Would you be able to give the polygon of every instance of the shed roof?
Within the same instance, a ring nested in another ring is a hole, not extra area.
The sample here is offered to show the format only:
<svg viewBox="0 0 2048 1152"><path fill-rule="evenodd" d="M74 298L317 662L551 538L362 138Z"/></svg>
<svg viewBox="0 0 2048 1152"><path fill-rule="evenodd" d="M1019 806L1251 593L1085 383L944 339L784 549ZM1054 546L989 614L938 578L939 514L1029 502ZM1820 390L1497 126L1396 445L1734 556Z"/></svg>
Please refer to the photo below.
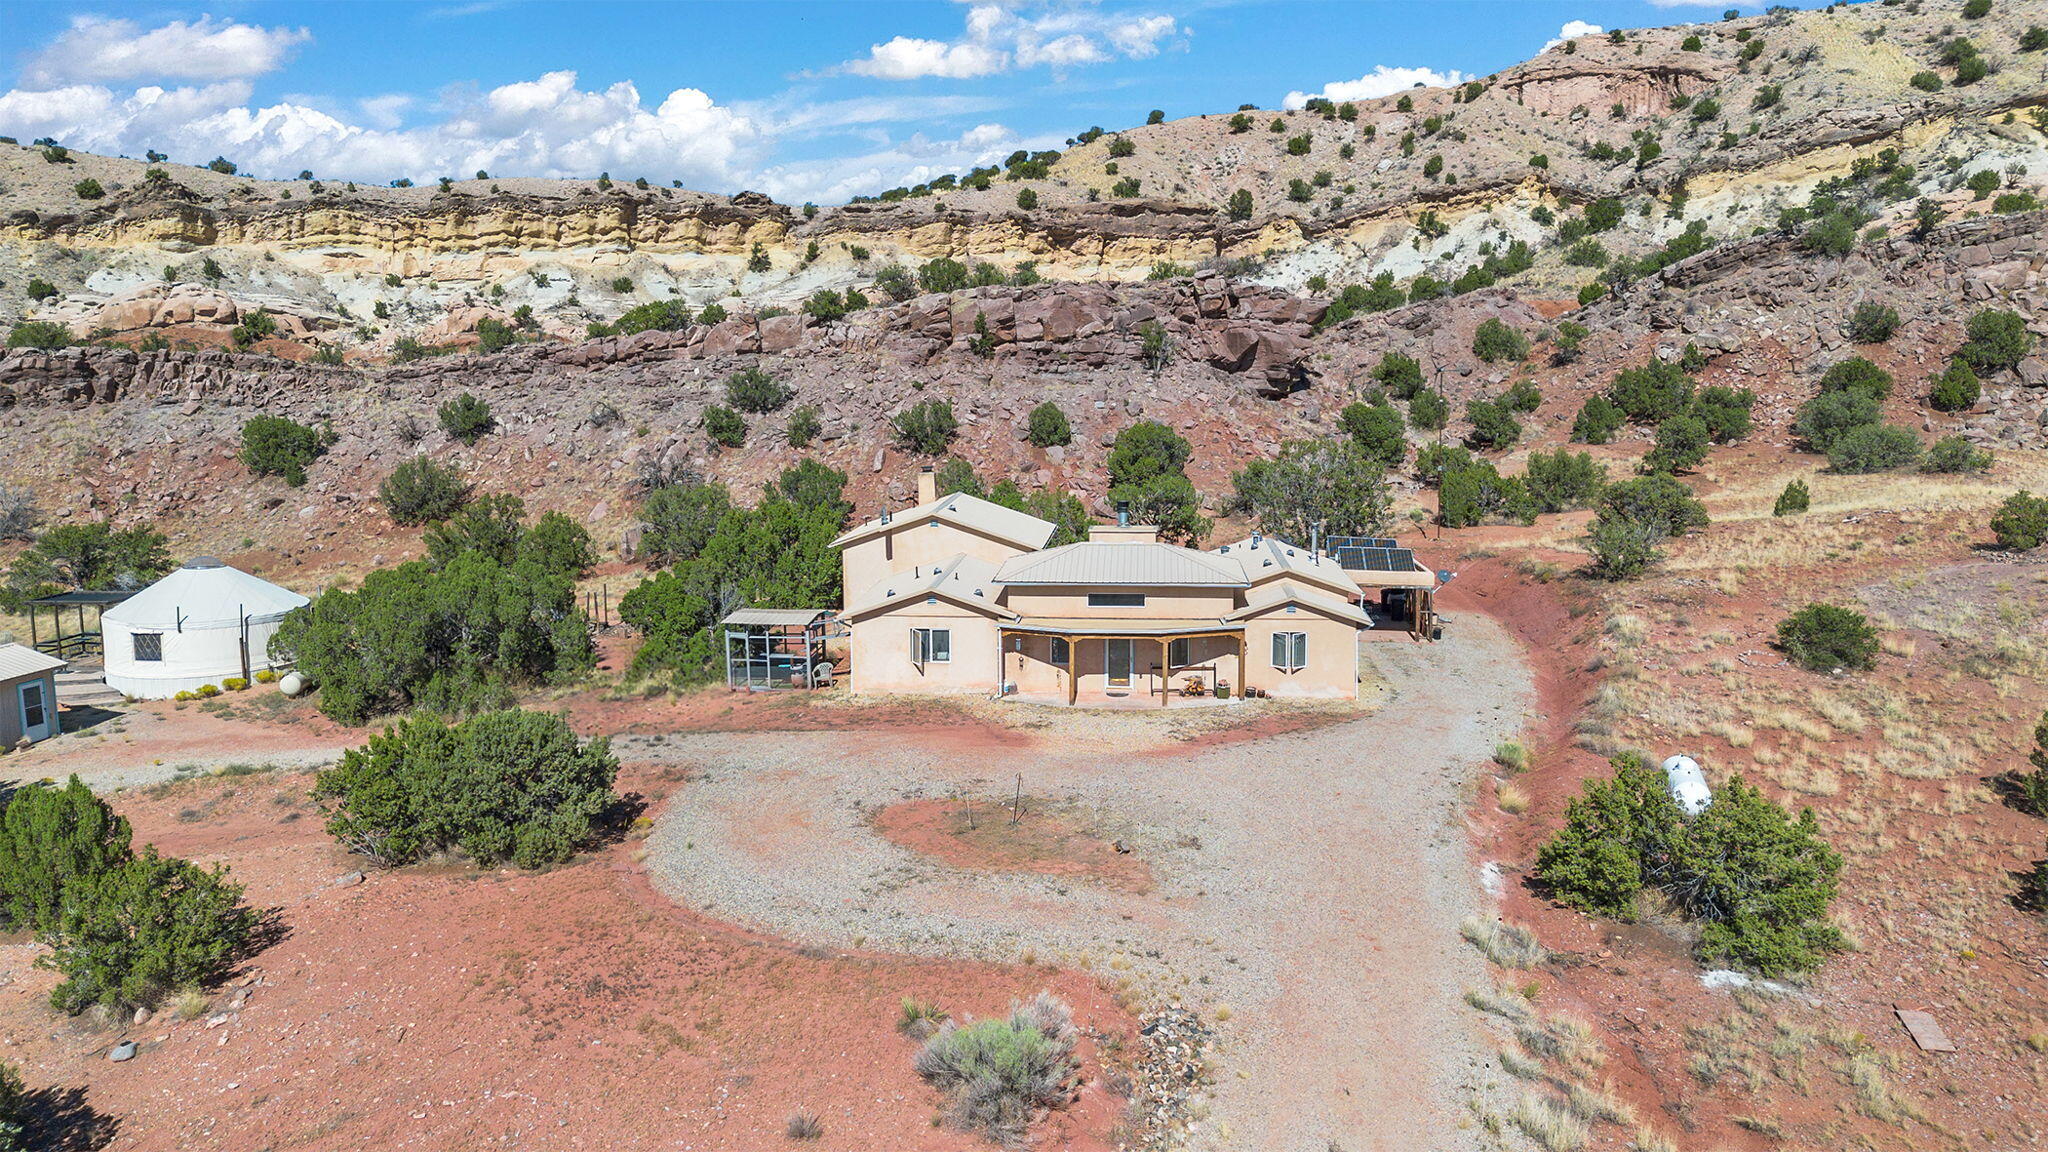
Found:
<svg viewBox="0 0 2048 1152"><path fill-rule="evenodd" d="M206 557L198 557L105 613L103 620L135 629L172 631L196 628L238 627L245 612L253 623L267 623L280 619L287 613L310 602L307 597Z"/></svg>
<svg viewBox="0 0 2048 1152"><path fill-rule="evenodd" d="M0 681L24 678L68 666L68 662L17 643L0 644Z"/></svg>
<svg viewBox="0 0 2048 1152"><path fill-rule="evenodd" d="M891 512L850 529L832 542L835 547L843 548L891 529L935 519L985 534L1026 549L1040 549L1057 528L1053 523L966 493L953 493L899 512Z"/></svg>
<svg viewBox="0 0 2048 1152"><path fill-rule="evenodd" d="M109 607L123 602L136 594L137 589L107 589L103 590L72 590L33 599L27 602L37 606L54 607L87 606Z"/></svg>
<svg viewBox="0 0 2048 1152"><path fill-rule="evenodd" d="M795 609L743 608L732 612L720 622L725 625L738 626L797 626L808 625L829 614L825 609Z"/></svg>
<svg viewBox="0 0 2048 1152"><path fill-rule="evenodd" d="M1243 567L1234 561L1194 550L1161 543L1115 543L1090 541L1009 558L994 575L997 582L1006 585L1116 585L1242 587L1246 585Z"/></svg>

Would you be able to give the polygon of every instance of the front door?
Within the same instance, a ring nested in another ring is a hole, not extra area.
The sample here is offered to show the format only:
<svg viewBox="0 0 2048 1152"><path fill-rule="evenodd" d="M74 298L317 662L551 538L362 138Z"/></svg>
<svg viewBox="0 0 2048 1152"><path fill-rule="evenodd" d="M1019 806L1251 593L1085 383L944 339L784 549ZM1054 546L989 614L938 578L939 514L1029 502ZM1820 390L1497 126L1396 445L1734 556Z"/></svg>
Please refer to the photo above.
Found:
<svg viewBox="0 0 2048 1152"><path fill-rule="evenodd" d="M33 742L49 738L53 733L52 714L47 695L44 681L38 680L21 684L18 689L22 730L27 739Z"/></svg>
<svg viewBox="0 0 2048 1152"><path fill-rule="evenodd" d="M1106 640L1106 679L1108 687L1116 689L1127 689L1131 687L1133 662L1133 641L1127 638Z"/></svg>

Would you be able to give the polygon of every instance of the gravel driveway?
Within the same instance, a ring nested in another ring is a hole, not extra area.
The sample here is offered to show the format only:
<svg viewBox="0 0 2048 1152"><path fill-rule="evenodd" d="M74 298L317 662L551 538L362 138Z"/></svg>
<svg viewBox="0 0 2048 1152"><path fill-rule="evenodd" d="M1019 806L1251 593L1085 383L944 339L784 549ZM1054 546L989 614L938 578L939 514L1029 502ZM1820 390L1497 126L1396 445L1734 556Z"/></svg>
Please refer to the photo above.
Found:
<svg viewBox="0 0 2048 1152"><path fill-rule="evenodd" d="M1457 922L1484 902L1461 822L1463 786L1500 741L1518 734L1534 697L1516 644L1488 619L1468 614L1440 644L1369 643L1368 657L1393 689L1385 706L1354 721L1237 744L1105 754L1063 751L1051 731L1033 749L969 752L878 733L692 735L619 741L621 756L693 765L703 773L667 812L648 843L655 881L685 904L805 942L1013 961L1025 955L1130 981L1150 1004L1179 999L1220 1023L1221 1067L1190 1146L1290 1152L1476 1148L1467 1110L1472 1085L1493 1078L1459 993L1486 980L1479 958L1458 939ZM868 813L909 797L1008 796L1021 772L1025 793L1091 807L1153 867L1157 887L1143 896L1064 878L962 871L887 843L870 828Z"/></svg>

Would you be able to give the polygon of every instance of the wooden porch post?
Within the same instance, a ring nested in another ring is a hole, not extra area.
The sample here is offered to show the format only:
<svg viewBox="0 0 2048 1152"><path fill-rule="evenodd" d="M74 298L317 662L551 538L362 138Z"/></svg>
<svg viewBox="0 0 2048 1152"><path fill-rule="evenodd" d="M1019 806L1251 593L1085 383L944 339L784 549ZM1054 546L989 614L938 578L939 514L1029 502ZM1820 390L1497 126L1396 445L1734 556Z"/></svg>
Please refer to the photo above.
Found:
<svg viewBox="0 0 2048 1152"><path fill-rule="evenodd" d="M1237 636L1239 652L1239 657L1237 695L1238 699L1244 699L1248 680L1248 642L1245 632L1240 631Z"/></svg>
<svg viewBox="0 0 2048 1152"><path fill-rule="evenodd" d="M1160 641L1161 648L1160 673L1160 705L1163 709L1168 704L1169 684L1172 670L1170 664L1170 639L1162 637Z"/></svg>
<svg viewBox="0 0 2048 1152"><path fill-rule="evenodd" d="M1078 638L1068 636L1069 652L1067 667L1069 683L1069 705L1072 706L1077 702L1078 686L1077 670Z"/></svg>

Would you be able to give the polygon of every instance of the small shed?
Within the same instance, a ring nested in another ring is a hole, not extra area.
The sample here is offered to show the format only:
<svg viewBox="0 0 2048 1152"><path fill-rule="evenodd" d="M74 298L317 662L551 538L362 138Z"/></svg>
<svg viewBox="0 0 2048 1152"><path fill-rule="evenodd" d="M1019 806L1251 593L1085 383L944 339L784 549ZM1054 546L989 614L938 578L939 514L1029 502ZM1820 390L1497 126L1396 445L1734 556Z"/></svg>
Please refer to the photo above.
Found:
<svg viewBox="0 0 2048 1152"><path fill-rule="evenodd" d="M816 687L831 680L832 668L824 648L826 610L745 608L732 612L721 621L725 637L727 684L732 688L765 689Z"/></svg>
<svg viewBox="0 0 2048 1152"><path fill-rule="evenodd" d="M0 751L5 751L26 743L33 743L60 734L61 728L57 710L56 673L68 666L68 661L16 643L0 644Z"/></svg>
<svg viewBox="0 0 2048 1152"><path fill-rule="evenodd" d="M232 677L249 678L255 670L272 668L267 652L269 641L286 615L310 602L306 597L202 555L103 614L107 686L137 699L163 699Z"/></svg>

